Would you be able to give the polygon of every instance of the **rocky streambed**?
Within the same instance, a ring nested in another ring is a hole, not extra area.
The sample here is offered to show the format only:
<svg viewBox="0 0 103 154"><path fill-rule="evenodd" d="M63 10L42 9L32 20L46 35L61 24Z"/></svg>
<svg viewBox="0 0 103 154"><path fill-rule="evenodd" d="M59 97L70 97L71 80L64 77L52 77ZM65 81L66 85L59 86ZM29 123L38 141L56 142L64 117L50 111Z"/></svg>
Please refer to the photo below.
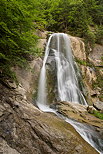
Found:
<svg viewBox="0 0 103 154"><path fill-rule="evenodd" d="M59 113L59 116L72 125L81 136L89 143L101 153L103 152L103 120L99 119L92 114L94 110L97 110L92 106L86 106L79 104L78 104L71 102L59 102L55 104L50 105L52 106L50 107L53 108L58 111L56 112Z"/></svg>
<svg viewBox="0 0 103 154"><path fill-rule="evenodd" d="M71 153L72 154L77 153L82 154L86 153L89 154L93 153L94 154L98 153L85 141L82 138L75 130L72 126L52 113L44 113L36 108L34 105L29 102L28 101L17 88L8 88L0 83L0 114L0 152L4 154L12 154L10 153L17 154L21 153L24 154L67 154Z"/></svg>

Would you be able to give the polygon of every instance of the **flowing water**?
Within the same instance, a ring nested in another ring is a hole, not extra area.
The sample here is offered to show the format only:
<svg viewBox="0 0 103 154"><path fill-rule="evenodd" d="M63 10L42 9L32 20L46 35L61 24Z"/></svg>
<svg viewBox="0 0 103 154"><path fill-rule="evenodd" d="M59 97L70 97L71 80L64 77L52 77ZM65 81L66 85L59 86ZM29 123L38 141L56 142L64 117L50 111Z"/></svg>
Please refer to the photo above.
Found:
<svg viewBox="0 0 103 154"><path fill-rule="evenodd" d="M76 74L73 58L72 53L70 46L70 40L67 34L60 33L56 33L51 35L48 41L45 53L43 64L41 71L39 83L38 94L37 104L41 109L46 106L47 108L48 104L47 99L48 92L46 82L46 64L51 51L54 55L55 63L56 63L57 77L57 87L58 97L60 101L67 101L75 103L78 103L86 105L87 104L82 93L81 92L79 88L78 80Z"/></svg>
<svg viewBox="0 0 103 154"><path fill-rule="evenodd" d="M70 40L68 35L63 33L55 33L51 35L48 41L47 45L43 62L43 64L40 75L38 90L37 106L42 110L44 111L55 112L57 115L56 111L55 111L49 107L48 100L48 95L47 76L47 66L48 60L51 54L55 62L56 76L57 92L58 100L61 101L65 101L73 103L77 103L85 105L87 105L87 103L80 89L80 88L76 71L75 66L75 62L74 62L72 53L70 45ZM69 119L66 119L65 121L71 124L78 132L83 138L100 152L103 150L103 149L99 147L103 146L101 139L99 142L98 137L94 140L92 136L94 135L92 130L92 133L88 133L90 132L85 130L88 128L90 131L89 127L85 126L82 124ZM96 139L98 141L95 143Z"/></svg>
<svg viewBox="0 0 103 154"><path fill-rule="evenodd" d="M99 134L95 127L87 125L88 124L85 124L78 122L77 121L66 118L65 117L65 121L71 124L81 136L85 141L86 141L93 147L101 154L103 154L103 136L100 135L102 134Z"/></svg>

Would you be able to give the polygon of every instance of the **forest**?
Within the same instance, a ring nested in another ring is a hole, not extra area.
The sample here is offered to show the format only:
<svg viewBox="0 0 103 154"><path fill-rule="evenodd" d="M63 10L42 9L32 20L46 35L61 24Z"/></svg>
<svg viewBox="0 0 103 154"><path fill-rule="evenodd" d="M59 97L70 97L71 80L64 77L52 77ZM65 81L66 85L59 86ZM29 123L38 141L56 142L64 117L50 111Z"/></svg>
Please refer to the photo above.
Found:
<svg viewBox="0 0 103 154"><path fill-rule="evenodd" d="M101 0L44 0L21 0L0 0L0 78L6 77L15 78L15 76L11 70L10 68L13 66L18 65L23 66L21 65L26 65L29 55L32 55L36 57L40 55L40 52L36 46L37 43L39 38L36 34L36 30L44 31L46 30L54 32L62 32L77 36L82 38L86 40L86 42L90 42L92 44L97 43L101 44L101 41L103 37L103 1Z"/></svg>

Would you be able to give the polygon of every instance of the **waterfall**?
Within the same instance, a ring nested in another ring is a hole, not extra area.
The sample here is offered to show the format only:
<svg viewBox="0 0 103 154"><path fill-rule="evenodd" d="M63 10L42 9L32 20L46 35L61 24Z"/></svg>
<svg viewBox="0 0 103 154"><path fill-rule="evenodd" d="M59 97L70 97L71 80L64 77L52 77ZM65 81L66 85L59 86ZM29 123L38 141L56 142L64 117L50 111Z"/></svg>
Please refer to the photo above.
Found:
<svg viewBox="0 0 103 154"><path fill-rule="evenodd" d="M39 84L38 89L38 95L37 104L40 109L41 109L47 105L47 98L46 94L47 96L46 83L46 63L49 53L49 49L50 51L49 47L52 36L51 35L48 41L45 53L44 60L43 59L43 64L40 74Z"/></svg>
<svg viewBox="0 0 103 154"><path fill-rule="evenodd" d="M38 94L37 103L38 107L43 110L44 108L48 106L47 98L48 92L46 82L46 65L48 58L51 53L51 51L54 55L54 57L56 65L57 75L56 73L57 79L57 85L58 97L60 101L65 101L69 102L78 103L82 104L87 105L87 104L84 97L79 88L78 80L76 74L73 57L72 52L70 45L70 40L68 35L63 33L55 33L51 35L48 41L47 45L43 62L43 64L40 75L38 90Z"/></svg>
<svg viewBox="0 0 103 154"><path fill-rule="evenodd" d="M47 68L48 60L51 54L55 62L56 76L57 81L52 81L55 82L57 85L57 95L59 99L59 101L63 101L80 104L87 105L87 104L83 95L79 87L79 83L76 70L75 67L75 63L73 59L72 51L70 45L70 40L68 35L63 33L55 33L51 35L48 41L47 45L43 62L43 64L40 75L38 90L37 105L42 111L53 112L59 117L63 119L67 122L71 124L76 130L84 139L86 141L92 146L100 153L102 154L103 148L103 140L98 136L96 131L93 130L93 125L91 128L90 126L73 120L65 117L63 115L59 115L57 112L52 109L50 109L48 101L48 94L49 96L47 85Z"/></svg>

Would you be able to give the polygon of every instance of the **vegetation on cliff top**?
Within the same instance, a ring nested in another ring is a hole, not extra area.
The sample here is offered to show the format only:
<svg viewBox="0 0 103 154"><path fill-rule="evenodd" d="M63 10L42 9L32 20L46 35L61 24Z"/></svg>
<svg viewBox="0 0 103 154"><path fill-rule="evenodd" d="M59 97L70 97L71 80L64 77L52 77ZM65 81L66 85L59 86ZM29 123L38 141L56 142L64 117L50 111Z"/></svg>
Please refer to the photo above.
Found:
<svg viewBox="0 0 103 154"><path fill-rule="evenodd" d="M35 30L46 30L58 32L64 32L81 37L88 39L88 41L101 43L101 41L103 34L103 1L99 0L51 0L37 0L21 0L23 1L17 0L0 0L0 38L1 36L0 43L0 77L6 76L11 76L10 69L10 67L15 65L15 64L19 65L24 64L27 58L30 54L37 55L38 55L38 53L36 47L36 43L38 39L38 38L35 34Z"/></svg>

